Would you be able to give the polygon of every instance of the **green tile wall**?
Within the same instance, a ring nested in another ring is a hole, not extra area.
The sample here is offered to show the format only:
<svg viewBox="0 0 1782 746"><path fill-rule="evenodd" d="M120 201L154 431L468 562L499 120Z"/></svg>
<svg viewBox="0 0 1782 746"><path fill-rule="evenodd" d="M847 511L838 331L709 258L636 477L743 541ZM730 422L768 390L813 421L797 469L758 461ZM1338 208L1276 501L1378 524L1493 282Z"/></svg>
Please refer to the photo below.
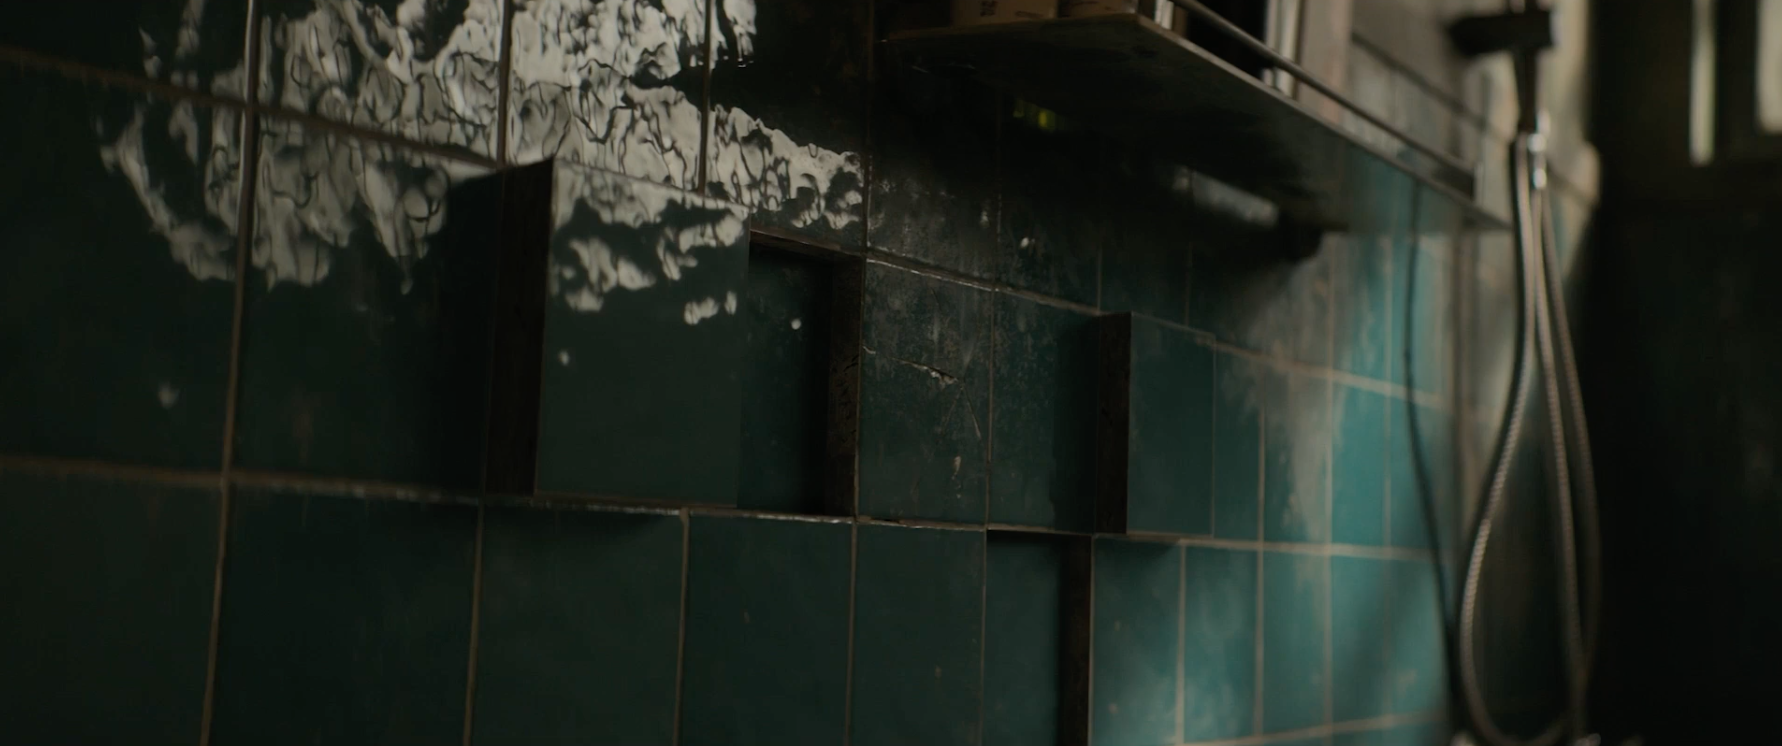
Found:
<svg viewBox="0 0 1782 746"><path fill-rule="evenodd" d="M1501 347L1513 288L1460 208L1358 150L1347 162L1350 225L1305 262L1266 260L1255 200L1131 146L1036 115L1031 105L967 81L904 68L870 43L910 17L894 0L662 3L639 0L470 0L403 21L382 2L265 1L253 43L238 4L154 2L127 13L95 12L90 1L0 12L0 89L19 104L4 120L0 280L0 589L21 600L0 614L0 714L26 741L273 743L929 744L1155 746L1228 741L1392 746L1434 743L1447 724L1436 549L1451 555L1501 378ZM543 497L480 494L495 313L492 171L555 158L537 474ZM1129 527L1146 539L1095 535L1096 316L1130 311L1136 348ZM836 294L836 277L859 271L864 297ZM634 21L621 32L594 23L610 10ZM1072 566L1070 547L1092 546L1093 568ZM1086 682L1073 679L1073 651L1090 661Z"/></svg>

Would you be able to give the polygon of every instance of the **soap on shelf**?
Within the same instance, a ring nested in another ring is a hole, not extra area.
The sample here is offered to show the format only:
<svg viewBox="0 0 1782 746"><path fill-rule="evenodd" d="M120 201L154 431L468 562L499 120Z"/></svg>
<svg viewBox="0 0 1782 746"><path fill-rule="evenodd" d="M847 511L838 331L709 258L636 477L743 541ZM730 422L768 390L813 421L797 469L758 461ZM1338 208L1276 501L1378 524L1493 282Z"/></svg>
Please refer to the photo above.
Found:
<svg viewBox="0 0 1782 746"><path fill-rule="evenodd" d="M953 0L953 25L961 26L1052 19L1058 16L1059 0Z"/></svg>

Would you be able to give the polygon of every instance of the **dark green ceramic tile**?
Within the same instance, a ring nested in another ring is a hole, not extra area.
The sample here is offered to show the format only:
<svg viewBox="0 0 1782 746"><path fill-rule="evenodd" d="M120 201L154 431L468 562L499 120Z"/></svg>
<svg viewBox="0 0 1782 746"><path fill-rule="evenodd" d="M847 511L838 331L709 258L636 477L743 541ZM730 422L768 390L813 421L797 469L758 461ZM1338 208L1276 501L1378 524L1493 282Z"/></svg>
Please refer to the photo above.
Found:
<svg viewBox="0 0 1782 746"><path fill-rule="evenodd" d="M1332 452L1332 540L1338 543L1378 546L1386 544L1387 459L1389 396L1346 385L1334 385L1335 397Z"/></svg>
<svg viewBox="0 0 1782 746"><path fill-rule="evenodd" d="M1266 742L1268 746L1330 746L1329 741L1329 737L1323 736L1318 736L1307 738L1289 738L1281 740L1271 741Z"/></svg>
<svg viewBox="0 0 1782 746"><path fill-rule="evenodd" d="M738 507L784 512L820 513L827 427L828 377L833 276L829 263L785 252L755 249L751 253L747 290L741 302L748 329L741 384L742 423Z"/></svg>
<svg viewBox="0 0 1782 746"><path fill-rule="evenodd" d="M1210 535L1213 528L1213 461L1214 353L1190 334L1135 315L1132 320L1132 372L1130 381L1128 435L1128 531Z"/></svg>
<svg viewBox="0 0 1782 746"><path fill-rule="evenodd" d="M988 577L986 594L984 684L984 746L1020 746L1057 743L1061 676L1060 657L1064 597L1065 545L1056 539L1031 535L991 534L988 545Z"/></svg>
<svg viewBox="0 0 1782 746"><path fill-rule="evenodd" d="M1278 215L1267 203L1221 182L1196 174L1193 179L1195 198L1194 276L1189 321L1193 326L1213 332L1219 339L1245 348L1314 365L1329 365L1332 359L1332 282L1340 251L1335 250L1336 237L1326 236L1326 244L1307 260L1288 260L1268 248L1280 241L1274 229Z"/></svg>
<svg viewBox="0 0 1782 746"><path fill-rule="evenodd" d="M462 738L470 632L476 512L464 507L244 489L232 501L217 666L213 744L362 744L454 742Z"/></svg>
<svg viewBox="0 0 1782 746"><path fill-rule="evenodd" d="M514 0L511 4L509 99L507 103L509 162L524 163L554 160L591 166L648 181L686 189L697 189L705 94L706 5L692 2L605 4L560 2L556 0ZM752 19L754 5L717 5L727 24L737 24L745 7ZM722 53L733 40L729 36L714 38L714 52ZM753 45L752 32L744 36Z"/></svg>
<svg viewBox="0 0 1782 746"><path fill-rule="evenodd" d="M690 528L686 636L680 743L689 746L739 746L775 744L840 744L844 738L848 655L851 528L846 524L695 515Z"/></svg>
<svg viewBox="0 0 1782 746"><path fill-rule="evenodd" d="M1463 228L1461 208L1449 199L1429 189L1421 189L1416 234L1397 243L1395 265L1404 269L1394 282L1396 318L1393 325L1396 354L1392 363L1393 381L1412 385L1415 389L1445 396L1451 392L1450 374L1454 357L1459 315L1454 305L1454 248L1461 240ZM1407 333L1411 367L1407 370L1405 359Z"/></svg>
<svg viewBox="0 0 1782 746"><path fill-rule="evenodd" d="M1182 656L1179 648L1182 554L1175 545L1100 538L1095 544L1094 571L1094 631L1092 665L1091 742L1097 746L1157 746L1176 743L1177 707L1177 665Z"/></svg>
<svg viewBox="0 0 1782 746"><path fill-rule="evenodd" d="M1447 746L1451 731L1445 722L1433 722L1404 725L1376 730L1341 733L1335 735L1334 746Z"/></svg>
<svg viewBox="0 0 1782 746"><path fill-rule="evenodd" d="M462 0L417 11L386 3L330 3L317 0L265 0L257 3L262 64L258 95L262 102L431 145L451 146L488 157L494 154L498 101L499 61L503 3L498 0Z"/></svg>
<svg viewBox="0 0 1782 746"><path fill-rule="evenodd" d="M867 265L865 275L865 303L862 334L864 353L861 369L859 507L861 515L981 522L985 516L989 382L988 355L991 338L992 295L974 288L879 265Z"/></svg>
<svg viewBox="0 0 1782 746"><path fill-rule="evenodd" d="M194 3L187 0L146 0L125 5L108 0L71 0L51 3L8 3L0 13L0 43L115 72L158 80L212 94L240 98L245 97L246 71L244 45L247 35L247 3L235 2Z"/></svg>
<svg viewBox="0 0 1782 746"><path fill-rule="evenodd" d="M1459 514L1457 473L1452 416L1444 412L1394 398L1390 401L1391 418L1387 442L1390 494L1389 502L1390 544L1394 546L1429 549L1432 541L1427 508L1433 504L1436 510L1436 537L1444 552L1458 551L1460 518ZM1412 416L1414 412L1417 438L1413 449ZM1530 418L1529 422L1545 422Z"/></svg>
<svg viewBox="0 0 1782 746"><path fill-rule="evenodd" d="M871 0L783 0L755 5L746 16L722 4L714 5L717 34L714 38L708 171L709 194L753 208L757 223L854 246L864 241L864 171Z"/></svg>
<svg viewBox="0 0 1782 746"><path fill-rule="evenodd" d="M1329 489L1332 430L1330 398L1333 384L1325 379L1294 371L1272 370L1265 375L1267 401L1266 468L1264 476L1264 538L1271 541L1322 542L1330 539L1330 494Z"/></svg>
<svg viewBox="0 0 1782 746"><path fill-rule="evenodd" d="M1228 353L1217 353L1213 424L1214 429L1213 510L1214 534L1220 538L1259 539L1263 461L1263 406L1266 392L1264 388L1266 367L1262 363Z"/></svg>
<svg viewBox="0 0 1782 746"><path fill-rule="evenodd" d="M1195 547L1184 547L1184 644L1183 741L1229 740L1254 733L1259 559L1257 552Z"/></svg>
<svg viewBox="0 0 1782 746"><path fill-rule="evenodd" d="M672 743L682 585L682 523L676 516L582 511L490 510L486 515L473 743L480 745L584 742L588 740L641 745Z"/></svg>
<svg viewBox="0 0 1782 746"><path fill-rule="evenodd" d="M1387 560L1338 556L1330 558L1331 588L1331 646L1333 719L1338 722L1378 717L1388 713L1390 693L1394 685L1391 675L1389 646L1395 638L1392 611L1392 564Z"/></svg>
<svg viewBox="0 0 1782 746"><path fill-rule="evenodd" d="M996 173L996 136L999 94L965 78L936 75L880 58L872 108L873 164L868 235L870 247L981 278L991 276L995 269L1000 206Z"/></svg>
<svg viewBox="0 0 1782 746"><path fill-rule="evenodd" d="M1329 569L1327 557L1264 551L1262 584L1263 610L1262 706L1264 732L1281 732L1325 724L1325 698L1328 685L1326 624L1329 620Z"/></svg>
<svg viewBox="0 0 1782 746"><path fill-rule="evenodd" d="M1186 322L1193 235L1186 217L1188 201L1186 183L1174 180L1173 174L1159 174L1160 166L1151 158L1111 145L1112 154L1105 159L1100 181L1111 230L1102 254L1100 278L1100 308L1109 311L1128 311L1178 323Z"/></svg>
<svg viewBox="0 0 1782 746"><path fill-rule="evenodd" d="M484 168L263 117L255 210L254 260L246 290L237 464L251 468L472 488L480 485L486 419L496 239L492 232L499 187Z"/></svg>
<svg viewBox="0 0 1782 746"><path fill-rule="evenodd" d="M233 301L237 177L241 152L240 116L233 111L196 107L14 69L0 70L0 85L17 104L0 129L0 152L13 176L0 185L0 324L0 451L35 455L101 459L183 467L218 467L220 459Z"/></svg>
<svg viewBox="0 0 1782 746"><path fill-rule="evenodd" d="M990 521L1000 523L1050 527L1085 532L1093 529L1096 395L1095 331L1088 316L1009 295L997 295L995 300L994 399L991 418Z"/></svg>
<svg viewBox="0 0 1782 746"><path fill-rule="evenodd" d="M1102 251L1107 248L1115 230L1100 199L1097 168L1106 152L1101 139L1090 134L1046 132L1033 123L1038 111L1016 100L1005 98L1000 155L1002 222L998 240L997 279L1014 286L1089 306L1097 304L1099 265Z"/></svg>
<svg viewBox="0 0 1782 746"><path fill-rule="evenodd" d="M900 746L904 744L933 744L937 746L976 746L981 736L985 555L984 534L962 531L861 524L858 529L851 729L849 742L857 746Z"/></svg>
<svg viewBox="0 0 1782 746"><path fill-rule="evenodd" d="M733 505L737 494L741 397L740 376L749 323L736 315L747 283L747 229L742 208L657 185L574 166L559 166L555 175L556 228L551 247L552 284L545 312L543 387L538 476L540 490Z"/></svg>
<svg viewBox="0 0 1782 746"><path fill-rule="evenodd" d="M1395 714L1429 713L1442 708L1448 701L1448 684L1443 622L1443 603L1438 594L1436 564L1421 561L1399 560L1390 563L1390 621L1391 638L1389 654L1390 711Z"/></svg>
<svg viewBox="0 0 1782 746"><path fill-rule="evenodd" d="M216 489L102 481L84 478L0 472L0 569L0 596L8 599L0 617L0 671L0 719L10 743L195 743L200 732L217 538L218 495Z"/></svg>

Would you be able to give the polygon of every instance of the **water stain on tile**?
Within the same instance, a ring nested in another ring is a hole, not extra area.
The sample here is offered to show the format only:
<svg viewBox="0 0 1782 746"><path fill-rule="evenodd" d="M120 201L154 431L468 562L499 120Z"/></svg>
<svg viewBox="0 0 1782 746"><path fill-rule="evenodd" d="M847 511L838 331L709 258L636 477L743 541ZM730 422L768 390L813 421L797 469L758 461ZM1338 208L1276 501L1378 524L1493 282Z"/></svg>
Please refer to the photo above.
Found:
<svg viewBox="0 0 1782 746"><path fill-rule="evenodd" d="M1326 722L1324 705L1326 689L1330 684L1326 663L1329 653L1325 631L1329 601L1328 557L1277 552L1263 553L1263 639L1262 684L1263 732L1281 732L1316 726Z"/></svg>
<svg viewBox="0 0 1782 746"><path fill-rule="evenodd" d="M1156 746L1173 742L1177 717L1176 669L1180 654L1177 643L1182 548L1167 544L1101 538L1095 541L1092 742L1101 746Z"/></svg>
<svg viewBox="0 0 1782 746"><path fill-rule="evenodd" d="M1184 546L1184 646L1183 739L1188 742L1230 739L1251 735L1254 730L1257 628L1258 560L1256 552Z"/></svg>
<svg viewBox="0 0 1782 746"><path fill-rule="evenodd" d="M1304 373L1279 369L1266 372L1263 384L1268 398L1263 511L1263 538L1272 541L1320 542L1330 540L1330 466L1332 439L1331 381Z"/></svg>
<svg viewBox="0 0 1782 746"><path fill-rule="evenodd" d="M1264 460L1265 364L1227 352L1219 352L1216 357L1214 413L1213 528L1215 535L1221 538L1259 539Z"/></svg>

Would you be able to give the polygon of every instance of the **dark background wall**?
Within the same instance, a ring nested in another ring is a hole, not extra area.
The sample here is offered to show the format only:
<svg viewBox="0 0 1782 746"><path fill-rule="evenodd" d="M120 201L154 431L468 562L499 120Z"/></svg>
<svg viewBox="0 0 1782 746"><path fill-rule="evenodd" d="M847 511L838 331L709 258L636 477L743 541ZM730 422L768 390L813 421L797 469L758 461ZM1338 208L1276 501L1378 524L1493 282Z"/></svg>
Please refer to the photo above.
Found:
<svg viewBox="0 0 1782 746"><path fill-rule="evenodd" d="M1636 2L1599 21L1598 91L1593 134L1604 154L1604 201L1597 225L1588 309L1590 411L1599 423L1608 567L1608 615L1600 675L1606 728L1645 735L1648 743L1697 743L1720 738L1752 738L1771 729L1767 704L1778 696L1774 671L1782 652L1774 634L1779 618L1774 592L1782 567L1776 547L1778 492L1773 456L1779 406L1776 387L1782 327L1770 281L1776 274L1777 161L1731 158L1722 144L1712 163L1694 166L1689 155L1690 58L1695 21L1686 3ZM1720 35L1752 31L1721 26Z"/></svg>
<svg viewBox="0 0 1782 746"><path fill-rule="evenodd" d="M905 69L870 43L902 16L864 2L260 2L36 3L3 11L0 82L12 104L0 136L0 452L0 721L12 742L1038 744L1057 737L1064 610L1085 585L1093 591L1088 706L1096 746L1202 743L1436 744L1448 725L1437 573L1500 407L1510 279L1503 233L1358 147L1346 163L1351 227L1299 264L1260 259L1264 206L1203 177L1089 133L1036 128L1015 101L980 87ZM476 489L487 393L489 256L464 238L484 209L475 189L492 170L548 158L593 201L560 210L549 313L558 331L624 312L713 331L712 342L612 343L572 333L546 347L542 479L573 485L525 502ZM1093 534L1087 519L1095 453L1090 319L1126 311L1148 356L1131 394L1153 418L1134 425L1135 537ZM838 511L823 471L833 341L852 328L860 345L857 502ZM653 294L689 235L724 245L731 206L741 205L756 228L739 297ZM614 423L638 416L698 433L698 447L737 463L639 461ZM740 343L724 389L704 388L711 345ZM1443 552L1433 548L1416 475L1419 451L1429 475ZM854 314L837 308L836 274L859 270L865 291ZM684 494L649 494L612 485L690 474ZM1069 547L1091 546L1092 575L1070 577ZM1541 616L1533 607L1502 615L1506 634ZM1351 74L1392 87L1401 74L1383 66ZM684 505L707 489L734 507ZM1539 706L1555 689L1515 688Z"/></svg>

